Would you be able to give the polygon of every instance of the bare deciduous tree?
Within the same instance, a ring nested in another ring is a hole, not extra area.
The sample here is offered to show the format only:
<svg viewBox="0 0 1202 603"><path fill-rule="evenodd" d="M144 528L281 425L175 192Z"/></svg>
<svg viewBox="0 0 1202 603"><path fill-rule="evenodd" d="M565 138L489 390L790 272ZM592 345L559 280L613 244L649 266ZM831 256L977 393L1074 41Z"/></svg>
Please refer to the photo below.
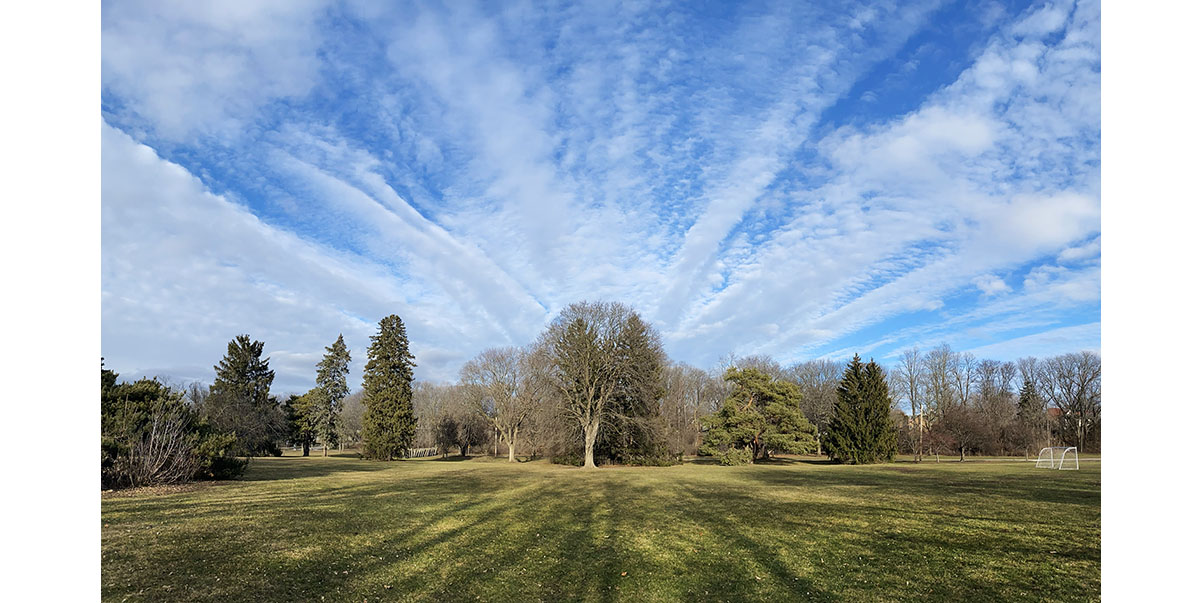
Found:
<svg viewBox="0 0 1202 603"><path fill-rule="evenodd" d="M913 430L915 440L914 445L915 461L920 462L922 458L928 407L928 400L924 391L924 387L928 380L926 373L927 367L923 360L923 356L917 346L904 351L901 360L891 373L894 377L899 402L905 400L910 406L910 417L916 423Z"/></svg>
<svg viewBox="0 0 1202 603"><path fill-rule="evenodd" d="M818 359L796 364L789 368L787 377L797 384L802 394L800 407L807 420L818 429L818 454L823 454L823 439L829 435L829 424L834 412L834 408L837 397L837 387L843 371L843 365L828 359Z"/></svg>
<svg viewBox="0 0 1202 603"><path fill-rule="evenodd" d="M977 360L971 353L967 352L953 353L952 373L957 401L961 407L969 404L977 377Z"/></svg>
<svg viewBox="0 0 1202 603"><path fill-rule="evenodd" d="M362 441L363 417L365 410L363 402L364 394L361 390L343 399L339 413L338 425L340 446L358 446Z"/></svg>
<svg viewBox="0 0 1202 603"><path fill-rule="evenodd" d="M923 357L925 382L924 389L927 410L937 414L954 403L956 397L954 389L955 353L948 344L944 343L926 353Z"/></svg>
<svg viewBox="0 0 1202 603"><path fill-rule="evenodd" d="M700 417L716 411L724 398L725 388L705 371L686 364L673 364L665 367L662 374L664 395L660 407L660 411L668 426L668 439L671 452L679 454L695 454L700 443Z"/></svg>
<svg viewBox="0 0 1202 603"><path fill-rule="evenodd" d="M547 378L540 371L541 365L530 350L509 347L486 350L464 365L461 371L461 381L472 401L472 406L478 413L487 418L507 447L509 462L516 462L516 448L519 431L526 423L537 407L544 401L549 386Z"/></svg>
<svg viewBox="0 0 1202 603"><path fill-rule="evenodd" d="M628 372L629 359L622 351L623 332L638 325L642 321L633 310L617 302L601 303L575 303L566 308L554 319L541 339L540 348L548 355L549 376L559 395L564 411L574 419L582 431L584 446L584 468L595 468L594 450L598 435L608 407L621 383L622 376Z"/></svg>
<svg viewBox="0 0 1202 603"><path fill-rule="evenodd" d="M1087 436L1100 422L1101 358L1093 352L1083 351L1076 353L1066 354L1046 359L1039 364L1036 383L1043 397L1053 403L1059 410L1062 431L1068 431L1074 434L1074 443L1080 451L1085 449Z"/></svg>

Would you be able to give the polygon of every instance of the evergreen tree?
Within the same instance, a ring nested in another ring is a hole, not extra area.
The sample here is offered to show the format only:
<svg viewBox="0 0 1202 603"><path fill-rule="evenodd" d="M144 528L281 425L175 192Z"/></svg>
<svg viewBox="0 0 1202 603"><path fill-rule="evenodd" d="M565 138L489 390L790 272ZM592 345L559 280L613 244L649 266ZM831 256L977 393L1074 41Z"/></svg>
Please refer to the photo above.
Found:
<svg viewBox="0 0 1202 603"><path fill-rule="evenodd" d="M720 410L702 421L705 439L699 451L704 454L720 456L723 465L743 464L770 457L772 452L786 452L800 454L814 452L817 447L817 430L804 416L800 410L801 394L797 385L787 380L777 379L755 368L732 368L727 370L724 378L734 386Z"/></svg>
<svg viewBox="0 0 1202 603"><path fill-rule="evenodd" d="M665 393L661 378L665 357L658 334L633 311L627 316L617 337L615 362L622 367L612 399L603 417L603 427L598 435L595 453L597 458L623 464L667 464L670 460L667 444L667 426L659 411L659 402Z"/></svg>
<svg viewBox="0 0 1202 603"><path fill-rule="evenodd" d="M239 335L229 342L225 357L215 366L216 378L205 403L204 414L217 430L235 432L240 452L250 454L280 453L275 441L286 429L282 410L269 393L275 375L268 365L269 359L261 357L264 345L262 341L252 341L248 335Z"/></svg>
<svg viewBox="0 0 1202 603"><path fill-rule="evenodd" d="M1035 383L1029 379L1024 381L1023 385L1020 391L1018 403L1018 415L1024 423L1034 426L1039 423L1044 409L1044 403L1037 392Z"/></svg>
<svg viewBox="0 0 1202 603"><path fill-rule="evenodd" d="M897 451L897 435L890 413L892 405L883 369L873 361L864 365L857 354L846 368L837 390L837 399L830 425L830 436L827 447L828 456L839 462L857 464L884 462L890 461Z"/></svg>
<svg viewBox="0 0 1202 603"><path fill-rule="evenodd" d="M363 383L366 408L363 427L364 455L369 458L385 460L404 458L406 450L412 442L416 427L416 418L414 413L412 384L415 365L414 358L410 353L404 324L398 315L390 315L380 321L378 334L372 336L368 351Z"/></svg>
<svg viewBox="0 0 1202 603"><path fill-rule="evenodd" d="M325 348L326 352L321 361L317 365L316 387L315 391L319 400L310 409L312 422L316 436L323 442L323 456L327 456L329 446L337 444L338 434L337 421L341 411L342 401L350 392L346 379L349 369L350 356L341 333L332 345Z"/></svg>
<svg viewBox="0 0 1202 603"><path fill-rule="evenodd" d="M302 446L302 456L309 457L311 446L315 442L318 432L318 428L314 421L315 413L314 408L320 405L321 395L319 389L315 388L303 395L292 394L284 405L285 416L290 432L289 438L291 442Z"/></svg>
<svg viewBox="0 0 1202 603"><path fill-rule="evenodd" d="M133 383L117 383L117 373L104 369L102 364L101 395L101 484L107 488L151 485L199 479L233 479L245 470L247 461L233 457L234 434L216 432L188 403L183 392L164 385L155 379L141 379Z"/></svg>
<svg viewBox="0 0 1202 603"><path fill-rule="evenodd" d="M1046 411L1046 403L1039 394L1034 381L1030 379L1025 379L1019 394L1017 413L1018 427L1018 439L1028 455L1032 445L1044 440L1042 436L1046 436L1049 441L1050 436Z"/></svg>

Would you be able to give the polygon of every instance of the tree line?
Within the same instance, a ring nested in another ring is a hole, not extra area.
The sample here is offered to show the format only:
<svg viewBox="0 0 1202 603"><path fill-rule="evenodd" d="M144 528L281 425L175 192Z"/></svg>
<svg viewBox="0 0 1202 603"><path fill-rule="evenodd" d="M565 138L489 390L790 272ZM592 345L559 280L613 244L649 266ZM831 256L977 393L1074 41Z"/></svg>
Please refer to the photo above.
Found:
<svg viewBox="0 0 1202 603"><path fill-rule="evenodd" d="M116 375L102 369L102 473L106 487L206 478L233 478L246 467L239 457L280 454L280 445L299 446L307 457L313 445L356 447L366 459L404 459L412 447L437 447L444 455L491 449L515 463L520 455L591 468L603 464L668 465L688 455L713 456L723 464L759 463L780 454L819 454L847 464L888 461L897 453L915 456L1030 453L1041 445L1069 443L1084 451L1100 449L1100 357L1088 352L1012 362L981 360L943 345L927 351L908 349L891 369L856 356L847 363L818 359L784 367L767 356L727 357L719 370L708 371L668 360L658 332L624 304L582 302L567 307L527 346L486 349L463 365L456 384L414 382L415 363L402 319L394 314L382 319L369 345L361 390L351 394L346 380L351 357L340 334L316 365L314 389L282 399L269 394L274 375L262 353L264 343L241 334L230 342L211 386L170 387L152 379L117 385ZM134 476L130 460L151 449L172 448L181 466ZM184 434L166 445L162 423Z"/></svg>

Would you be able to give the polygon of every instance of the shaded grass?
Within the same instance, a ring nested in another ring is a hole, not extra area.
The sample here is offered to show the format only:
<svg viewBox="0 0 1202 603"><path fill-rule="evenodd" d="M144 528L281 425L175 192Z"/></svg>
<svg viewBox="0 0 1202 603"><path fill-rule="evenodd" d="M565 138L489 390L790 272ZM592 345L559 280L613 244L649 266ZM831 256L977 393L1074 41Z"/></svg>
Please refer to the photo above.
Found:
<svg viewBox="0 0 1202 603"><path fill-rule="evenodd" d="M244 479L193 490L106 498L102 502L102 596L111 600L235 601L270 600L558 601L727 600L1097 600L1100 595L1100 470L1096 462L1075 473L1039 470L1022 463L903 463L857 467L790 461L736 468L691 463L668 468L609 468L591 472L539 462L511 464L485 458L449 463L434 458L381 464L347 457L299 457L256 459Z"/></svg>

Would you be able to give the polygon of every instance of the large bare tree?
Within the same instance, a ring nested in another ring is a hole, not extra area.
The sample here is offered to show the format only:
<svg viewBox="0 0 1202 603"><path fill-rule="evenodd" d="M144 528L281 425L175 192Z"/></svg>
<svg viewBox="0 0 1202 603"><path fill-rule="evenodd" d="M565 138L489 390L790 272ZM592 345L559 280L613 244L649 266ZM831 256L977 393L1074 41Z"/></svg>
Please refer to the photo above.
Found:
<svg viewBox="0 0 1202 603"><path fill-rule="evenodd" d="M952 371L953 381L957 401L960 406L967 406L971 399L978 375L978 363L974 355L968 352L953 353Z"/></svg>
<svg viewBox="0 0 1202 603"><path fill-rule="evenodd" d="M904 400L910 405L910 418L915 423L916 440L914 450L916 463L922 461L922 455L928 410L924 387L927 382L927 367L923 360L923 354L916 346L904 351L900 361L891 373L894 378L899 401Z"/></svg>
<svg viewBox="0 0 1202 603"><path fill-rule="evenodd" d="M1101 359L1096 353L1086 351L1047 358L1039 364L1037 384L1042 395L1059 409L1062 431L1073 432L1074 445L1084 452L1087 434L1098 426L1100 421Z"/></svg>
<svg viewBox="0 0 1202 603"><path fill-rule="evenodd" d="M822 447L824 439L829 436L829 424L834 412L834 408L837 397L837 388L844 366L832 360L826 359L818 359L792 365L786 372L788 378L797 384L802 394L800 408L807 420L818 429L818 454L823 454Z"/></svg>
<svg viewBox="0 0 1202 603"><path fill-rule="evenodd" d="M924 388L927 410L937 414L955 402L956 396L954 383L955 377L956 354L948 344L944 343L927 352L923 357L924 373L926 380Z"/></svg>
<svg viewBox="0 0 1202 603"><path fill-rule="evenodd" d="M489 420L508 449L508 462L516 462L516 447L519 432L545 397L547 380L539 371L530 351L514 347L488 349L464 365L460 374L461 382L467 389L477 411Z"/></svg>
<svg viewBox="0 0 1202 603"><path fill-rule="evenodd" d="M594 451L600 429L610 406L622 385L623 378L631 373L633 357L625 348L626 332L649 328L631 308L616 302L593 303L581 302L565 308L551 323L540 340L540 347L547 356L548 375L559 395L563 410L579 425L583 436L585 468L595 468Z"/></svg>

